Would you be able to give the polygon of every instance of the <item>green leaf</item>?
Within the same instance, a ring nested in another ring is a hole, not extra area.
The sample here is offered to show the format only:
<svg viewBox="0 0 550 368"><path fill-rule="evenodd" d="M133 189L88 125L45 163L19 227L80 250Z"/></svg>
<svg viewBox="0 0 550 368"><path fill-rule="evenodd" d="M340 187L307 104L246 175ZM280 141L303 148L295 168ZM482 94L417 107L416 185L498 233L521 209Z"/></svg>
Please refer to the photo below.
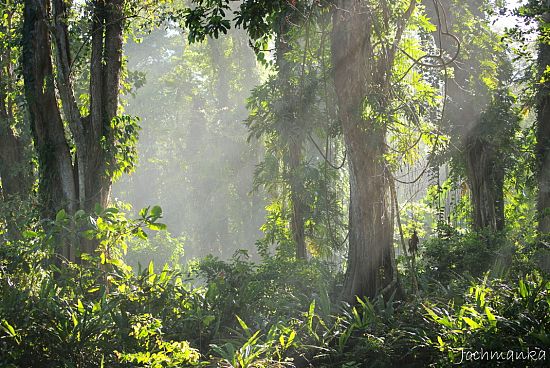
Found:
<svg viewBox="0 0 550 368"><path fill-rule="evenodd" d="M88 230L86 230L82 232L82 236L89 240L93 240L95 237L96 231L92 229Z"/></svg>
<svg viewBox="0 0 550 368"><path fill-rule="evenodd" d="M77 308L79 313L82 314L85 312L85 309L83 304L81 300L79 299L78 298L77 304Z"/></svg>
<svg viewBox="0 0 550 368"><path fill-rule="evenodd" d="M308 316L308 327L311 331L312 327L312 324L314 315L315 305L315 300L313 300L310 305L309 307Z"/></svg>
<svg viewBox="0 0 550 368"><path fill-rule="evenodd" d="M67 218L66 210L62 209L56 214L56 218L55 221L57 222L61 222Z"/></svg>
<svg viewBox="0 0 550 368"><path fill-rule="evenodd" d="M151 216L155 218L160 218L162 215L162 210L160 206L154 206L150 211Z"/></svg>
<svg viewBox="0 0 550 368"><path fill-rule="evenodd" d="M243 329L244 330L247 332L249 331L249 328L245 322L237 315L236 316L236 317L240 325Z"/></svg>
<svg viewBox="0 0 550 368"><path fill-rule="evenodd" d="M492 327L496 327L496 318L492 312L491 311L489 307L485 307L485 313L489 322Z"/></svg>
<svg viewBox="0 0 550 368"><path fill-rule="evenodd" d="M470 318L468 317L463 317L463 319L471 328L476 329L477 329L481 327L481 325Z"/></svg>
<svg viewBox="0 0 550 368"><path fill-rule="evenodd" d="M522 278L521 280L520 278L519 282L519 286L520 296L521 294L522 298L526 298L528 294L527 286L525 284Z"/></svg>
<svg viewBox="0 0 550 368"><path fill-rule="evenodd" d="M423 304L424 309L428 312L428 314L434 321L438 322L440 319L440 317L430 308L424 305Z"/></svg>
<svg viewBox="0 0 550 368"><path fill-rule="evenodd" d="M147 233L145 233L141 227L137 227L139 228L135 228L132 232L134 235L143 240L145 240L148 238Z"/></svg>
<svg viewBox="0 0 550 368"><path fill-rule="evenodd" d="M2 320L2 326L5 331L11 336L14 337L16 334L15 330L6 320Z"/></svg>
<svg viewBox="0 0 550 368"><path fill-rule="evenodd" d="M149 207L144 207L146 208L142 208L139 212L139 216L142 218L148 217L147 216L149 212Z"/></svg>
<svg viewBox="0 0 550 368"><path fill-rule="evenodd" d="M287 348L291 345L294 340L296 336L296 333L293 329L292 332L290 334L286 345L285 348Z"/></svg>
<svg viewBox="0 0 550 368"><path fill-rule="evenodd" d="M204 317L203 316L202 322L204 326L208 327L216 318L214 315L208 315Z"/></svg>
<svg viewBox="0 0 550 368"><path fill-rule="evenodd" d="M162 223L151 223L149 224L148 225L149 229L153 230L154 231L159 231L166 230L166 225Z"/></svg>
<svg viewBox="0 0 550 368"><path fill-rule="evenodd" d="M33 231L27 230L26 230L22 232L22 234L23 238L28 239L36 238L38 235L38 233Z"/></svg>

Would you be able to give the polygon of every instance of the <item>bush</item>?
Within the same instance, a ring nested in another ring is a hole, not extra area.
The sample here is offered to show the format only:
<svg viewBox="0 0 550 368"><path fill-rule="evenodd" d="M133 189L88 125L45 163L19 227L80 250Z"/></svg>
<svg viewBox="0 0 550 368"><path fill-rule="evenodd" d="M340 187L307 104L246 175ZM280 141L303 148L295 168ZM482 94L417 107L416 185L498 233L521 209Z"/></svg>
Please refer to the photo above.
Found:
<svg viewBox="0 0 550 368"><path fill-rule="evenodd" d="M242 250L227 262L209 256L191 265L186 271L172 269L167 265L158 269L152 261L143 269L135 270L123 262L123 244L131 234L144 238L143 227L158 228L159 210L144 211L141 219L132 222L113 209L95 215L97 227L85 235L101 241L97 254L87 255L80 264L68 263L60 267L52 258L60 227L69 228L75 219L60 215L50 234L39 229L27 230L21 240L4 243L0 249L0 367L159 367L216 366L242 368L251 367L285 367L293 365L323 367L453 367L461 359L463 352L484 350L499 351L540 351L550 345L550 283L539 273L533 272L517 280L491 278L474 279L480 268L490 267L489 261L472 270L467 262L483 262L467 252L471 249L496 243L470 234L433 240L425 252L431 272L446 270L445 276L451 283L425 284L419 295L409 301L387 300L381 297L374 300L358 299L354 305L331 303L339 297L337 285L341 275L334 274L332 265L313 260L309 262L280 257L265 257L261 263L252 263ZM454 252L462 252L469 260L446 257L449 250L442 245L449 245ZM480 361L467 361L461 366L477 366ZM471 276L452 277L455 272L462 272ZM528 361L533 367L542 362Z"/></svg>
<svg viewBox="0 0 550 368"><path fill-rule="evenodd" d="M436 279L444 283L452 279L455 279L457 275L463 276L480 277L495 264L495 260L500 259L500 251L504 249L506 245L506 240L503 234L497 234L487 231L478 233L474 232L463 234L455 232L451 229L447 237L436 237L428 239L424 244L422 265L428 277Z"/></svg>

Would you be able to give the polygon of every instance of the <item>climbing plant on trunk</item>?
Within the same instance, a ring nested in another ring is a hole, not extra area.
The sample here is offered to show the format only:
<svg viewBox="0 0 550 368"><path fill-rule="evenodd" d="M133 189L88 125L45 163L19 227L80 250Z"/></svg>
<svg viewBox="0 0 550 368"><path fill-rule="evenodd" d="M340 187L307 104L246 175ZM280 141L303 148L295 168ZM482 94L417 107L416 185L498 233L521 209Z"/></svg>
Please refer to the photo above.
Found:
<svg viewBox="0 0 550 368"><path fill-rule="evenodd" d="M390 214L391 202L389 198L390 180L393 180L385 160L387 127L391 124L392 88L392 75L398 48L408 23L416 7L416 1L402 1L395 3L346 0L336 1L333 16L332 53L333 75L338 101L338 114L342 127L349 162L350 194L348 267L343 292L344 299L354 303L356 295L373 297L382 291L397 287L396 272L393 251L393 220Z"/></svg>
<svg viewBox="0 0 550 368"><path fill-rule="evenodd" d="M97 0L86 2L80 9L73 9L74 4L61 0L25 0L24 5L22 52L22 63L26 97L39 167L39 189L43 218L52 218L59 209L73 215L78 210L91 211L97 205L104 207L108 204L113 177L122 171L130 169L135 155L134 146L137 136L137 122L130 117L117 115L121 85L123 41L126 15L124 0L103 1ZM84 40L78 48L73 43L69 27L74 11L89 16L87 30L81 36ZM89 84L86 93L76 94L76 65L88 65L83 68L89 76ZM91 242L85 242L82 249L78 250L75 244L65 244L62 254L69 260L75 260L79 252L92 252L95 244ZM81 99L90 103L81 103Z"/></svg>
<svg viewBox="0 0 550 368"><path fill-rule="evenodd" d="M13 198L25 199L29 197L33 182L32 169L30 162L29 141L24 118L24 103L20 97L22 86L17 77L18 61L20 51L18 33L21 23L21 5L13 2L0 3L0 12L4 15L0 21L0 184L0 199L7 201Z"/></svg>
<svg viewBox="0 0 550 368"><path fill-rule="evenodd" d="M454 59L447 65L446 106L440 129L455 143L442 152L450 159L452 169L465 179L470 190L472 226L476 230L500 231L504 229L504 180L514 134L518 127L518 119L512 108L514 100L508 87L511 83L511 63L508 58L505 45L500 41L499 36L491 27L489 14L482 9L479 1L440 0L427 5L428 14L437 19L438 15L445 14L446 26L459 43L446 43L448 37L437 30L433 33L437 43L441 43L446 53L451 54L459 47L459 51Z"/></svg>
<svg viewBox="0 0 550 368"><path fill-rule="evenodd" d="M539 22L539 40L537 65L538 73L537 104L536 108L537 112L536 130L537 144L536 148L538 187L538 193L537 208L539 215L539 224L538 228L539 232L543 237L547 237L550 232L550 85L548 71L550 64L550 44L548 41L548 29L550 22L550 1L543 1L541 7L540 11L542 15Z"/></svg>

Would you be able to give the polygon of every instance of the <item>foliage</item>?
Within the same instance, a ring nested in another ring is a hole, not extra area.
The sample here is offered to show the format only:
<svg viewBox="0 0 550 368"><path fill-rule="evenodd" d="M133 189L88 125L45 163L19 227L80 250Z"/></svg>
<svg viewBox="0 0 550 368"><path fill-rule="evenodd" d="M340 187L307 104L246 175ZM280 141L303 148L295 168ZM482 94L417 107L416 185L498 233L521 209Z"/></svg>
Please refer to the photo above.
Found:
<svg viewBox="0 0 550 368"><path fill-rule="evenodd" d="M151 199L163 203L134 212L125 204L90 210L59 210L49 220L38 213L44 199L0 196L0 367L175 367L214 366L233 368L272 367L445 367L486 365L484 359L466 359L481 351L498 353L494 366L544 366L545 361L506 361L500 353L539 354L550 345L550 283L542 268L547 244L537 240L535 199L539 188L536 165L536 130L527 111L538 85L546 80L548 70L539 74L529 65L527 83L517 84L512 75L523 65L509 59L508 49L491 23L496 14L487 8L504 5L499 1L362 1L374 30L367 40L372 83L364 96L346 96L362 102L358 113L372 134L384 130L379 158L396 182L390 201L393 238L402 241L418 232L420 250L411 257L400 254L396 288L369 299L359 295L351 304L341 303L342 286L353 270L346 262L346 243L353 231L345 218L350 205L349 188L367 177L350 178L346 163L357 146L344 144L338 113L343 107L335 95L332 77L336 68L353 67L353 49L342 65L332 65L331 18L337 1L262 1L252 0L123 1L125 50L119 93L126 96L100 143L102 152L109 155L108 179L120 179L114 193L141 207ZM19 137L30 154L27 104L22 95L19 30L25 4L20 1L1 2L0 37L0 89L13 116L0 127ZM463 155L477 145L493 154L488 170L499 168L506 223L503 230L477 229L473 223L474 186L468 161L479 157ZM89 124L91 94L88 90L92 1L60 2L71 7L67 19L74 98L84 124ZM517 11L527 22L537 23L540 41L548 41L547 7L531 0ZM294 203L301 202L305 241L310 259L296 259L293 235ZM62 121L61 138L69 147L69 165L78 177L78 143L68 121ZM526 38L533 30L509 30L522 63L535 60ZM372 138L366 134L360 148L372 149ZM45 169L29 155L28 168ZM61 66L54 64L52 77L61 76ZM66 108L54 92L54 106ZM419 287L405 287L414 275ZM516 90L528 90L526 96L514 96ZM364 259L371 262L377 255L368 253ZM364 205L379 205L366 197Z"/></svg>
<svg viewBox="0 0 550 368"><path fill-rule="evenodd" d="M482 233L470 232L462 235L449 225L446 225L445 235L438 237L433 237L424 242L423 249L423 259L425 270L428 276L436 279L443 283L453 279L458 275L465 277L480 277L488 270L492 267L498 258L497 254L506 248L506 237L502 234L497 234L490 231L480 232Z"/></svg>
<svg viewBox="0 0 550 368"><path fill-rule="evenodd" d="M286 367L306 360L319 367L388 366L408 361L407 366L420 367L430 363L451 367L461 357L462 351L540 349L548 344L549 304L550 283L536 272L519 279L472 279L471 284L460 278L454 288L444 288L443 277L448 277L442 268L437 274L441 283L423 284L421 294L417 299L402 301L380 297L374 300L358 299L355 305L339 305L334 302L338 297L337 285L342 281L332 266L321 262L297 262L289 258L267 257L259 264L249 261L245 252L238 252L229 263L210 257L190 265L186 273L165 267L156 270L153 262L142 270L133 270L117 257L123 250L99 257L91 257L81 265L71 264L62 268L49 261L57 237L39 230L26 232L24 241L3 244L1 248L0 317L0 363L5 366L48 366L176 367L212 364L230 367ZM102 212L94 236L112 248L129 234L145 234L135 230L147 226L154 228L161 211L154 207L142 211L142 220L127 220L117 211ZM467 248L480 247L484 239L468 234L438 242L453 246L449 252L460 254ZM474 275L481 272L453 258L455 267ZM425 257L433 262L438 253L427 245ZM56 226L67 226L69 218L59 213ZM480 264L481 259L472 259L464 262Z"/></svg>
<svg viewBox="0 0 550 368"><path fill-rule="evenodd" d="M432 327L435 333L423 341L448 355L441 360L456 364L464 360L464 351L485 351L503 352L504 357L512 350L515 356L520 348L526 361L528 348L535 353L535 359L530 359L531 366L544 366L539 354L549 345L548 326L550 320L548 316L549 307L548 300L550 285L544 277L535 273L519 279L518 285L504 283L498 280L488 281L486 277L481 283L471 286L466 294L464 303L456 306L452 303L436 306L425 306L428 328ZM464 362L468 366L478 366L479 362ZM513 361L508 358L509 364L514 365Z"/></svg>
<svg viewBox="0 0 550 368"><path fill-rule="evenodd" d="M126 263L130 265L135 269L147 266L151 261L157 265L162 265L167 264L174 268L179 268L183 264L185 237L173 237L168 231L164 230L156 233L144 239L140 238L135 238L131 239L128 245L128 250L124 258Z"/></svg>

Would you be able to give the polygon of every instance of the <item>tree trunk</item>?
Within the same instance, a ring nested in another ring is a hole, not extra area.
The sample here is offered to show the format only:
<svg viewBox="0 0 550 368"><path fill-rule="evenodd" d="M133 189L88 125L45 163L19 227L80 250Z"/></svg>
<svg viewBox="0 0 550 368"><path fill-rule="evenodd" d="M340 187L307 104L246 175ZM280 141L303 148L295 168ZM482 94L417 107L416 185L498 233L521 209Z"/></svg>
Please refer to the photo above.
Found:
<svg viewBox="0 0 550 368"><path fill-rule="evenodd" d="M38 156L39 176L39 193L41 201L42 218L52 219L59 210L63 209L70 213L74 213L77 206L77 190L74 178L72 160L61 115L58 107L54 83L53 67L51 60L51 46L47 19L49 12L49 1L41 0L25 0L22 48L22 60L26 99L28 106L36 151ZM65 239L59 239L57 253L66 259L75 260L75 248Z"/></svg>
<svg viewBox="0 0 550 368"><path fill-rule="evenodd" d="M123 25L124 25L123 0L114 0L108 2L96 1L92 27L93 31L90 82L91 103L90 108L91 131L88 137L87 152L89 160L87 164L86 193L85 209L91 210L96 203L105 208L109 201L112 182L111 172L117 163L112 148L115 139L111 125L111 121L117 114L120 86L120 78L122 67ZM104 147L101 143L102 139L106 142Z"/></svg>
<svg viewBox="0 0 550 368"><path fill-rule="evenodd" d="M291 137L289 144L289 160L288 164L290 173L290 184L292 208L291 225L292 235L296 248L296 255L297 259L307 259L307 253L305 241L305 228L304 224L305 208L306 204L304 203L303 196L304 189L303 178L299 173L302 163L302 145L301 140L297 137Z"/></svg>
<svg viewBox="0 0 550 368"><path fill-rule="evenodd" d="M32 187L32 168L30 162L30 157L28 157L23 139L15 134L12 128L16 123L16 114L22 119L22 115L11 95L15 94L14 88L16 77L14 70L14 60L12 60L12 47L10 43L11 40L7 40L4 44L0 45L0 181L1 185L0 195L0 199L9 200L12 198L27 199L30 194ZM16 9L6 10L4 23L0 28L0 32L4 32L4 37L9 37L14 27L12 24L13 15ZM7 222L12 222L9 218Z"/></svg>
<svg viewBox="0 0 550 368"><path fill-rule="evenodd" d="M117 165L114 150L115 136L111 122L117 114L122 64L123 27L124 23L123 0L104 1L94 0L91 18L90 100L90 116L81 117L72 84L70 44L67 22L69 12L68 3L62 0L52 0L53 6L50 10L50 0L26 0L24 14L23 56L22 60L26 94L39 162L39 190L42 201L44 218L52 218L58 210L64 209L70 214L74 214L78 208L92 211L96 203L105 208L108 203L112 181L112 174ZM52 15L56 55L56 70L55 77L53 71L49 27L50 14ZM63 253L70 261L75 259L77 244L73 244L73 249L67 244ZM97 244L93 242L83 242L80 252L92 253ZM76 155L74 164L69 148L69 132L74 140ZM65 119L68 123L69 131L65 131L57 96L61 99ZM57 92L53 79L57 81Z"/></svg>
<svg viewBox="0 0 550 368"><path fill-rule="evenodd" d="M23 44L22 58L25 92L29 110L36 150L38 155L39 173L39 189L41 200L43 217L52 218L59 209L66 209L70 214L74 212L77 197L71 156L56 98L53 71L50 52L51 47L47 19L49 8L49 1L43 0L26 0L25 5L22 46Z"/></svg>
<svg viewBox="0 0 550 368"><path fill-rule="evenodd" d="M297 102L297 97L293 92L293 88L291 83L292 65L285 59L285 55L291 51L289 36L290 25L285 13L279 17L279 23L278 35L276 43L276 60L278 68L278 76L284 108L282 109L283 113L279 118L283 120L283 131L278 133L284 138L286 164L288 171L290 191L291 209L291 232L293 241L296 247L296 255L297 259L307 259L307 254L305 240L305 225L304 227L305 205L303 198L304 188L303 177L300 173L302 169L303 128L299 126Z"/></svg>
<svg viewBox="0 0 550 368"><path fill-rule="evenodd" d="M16 201L25 200L29 198L32 187L32 175L29 155L27 155L26 150L21 139L15 135L8 121L3 114L5 113L4 106L0 106L0 202L10 203L15 200ZM8 239L20 239L21 227L23 224L21 215L9 207L3 209L3 213L0 214L0 218L6 222Z"/></svg>
<svg viewBox="0 0 550 368"><path fill-rule="evenodd" d="M27 156L23 140L14 134L12 127L13 120L13 115L9 106L7 94L2 81L3 78L13 78L13 76L4 76L3 70L3 66L0 66L0 99L0 181L1 185L0 198L7 200L13 198L26 199L30 194L32 186L32 177L31 166L29 162L30 158Z"/></svg>
<svg viewBox="0 0 550 368"><path fill-rule="evenodd" d="M468 139L465 149L465 158L467 169L467 176L471 192L472 204L472 216L474 229L478 230L489 229L493 231L499 231L504 229L504 201L503 194L504 172L502 165L499 161L496 150L487 142L480 137L475 136Z"/></svg>
<svg viewBox="0 0 550 368"><path fill-rule="evenodd" d="M538 175L538 195L537 206L539 217L538 230L540 235L544 237L550 235L550 82L545 82L539 86L538 96L536 132L537 140L536 151ZM539 45L538 68L541 77L550 65L550 45L542 40ZM550 22L550 14L544 13L544 21Z"/></svg>
<svg viewBox="0 0 550 368"><path fill-rule="evenodd" d="M78 207L84 210L84 201L86 197L85 183L86 165L87 156L86 151L86 136L85 127L74 94L71 76L71 68L72 62L70 50L70 43L67 21L69 14L65 0L53 0L53 11L55 30L54 34L55 38L57 69L56 77L59 94L62 104L65 117L69 124L70 129L78 149L76 153L76 184L78 188Z"/></svg>
<svg viewBox="0 0 550 368"><path fill-rule="evenodd" d="M215 75L216 85L216 96L219 114L221 118L225 112L224 110L229 107L230 81L230 61L225 56L224 51L224 44L222 39L209 39L209 48L211 60L216 76Z"/></svg>
<svg viewBox="0 0 550 368"><path fill-rule="evenodd" d="M343 294L345 300L353 303L355 296L364 296L373 297L391 282L393 274L391 260L392 234L391 221L388 211L390 203L387 197L388 185L388 176L383 162L384 146L384 134L368 128L364 130L366 122L352 116L342 117L343 130L349 159L350 191L350 205L349 224L350 228L349 243L348 266ZM340 109L343 103L340 99Z"/></svg>
<svg viewBox="0 0 550 368"><path fill-rule="evenodd" d="M342 125L349 163L350 197L349 220L349 242L348 265L342 296L344 300L354 303L356 297L373 297L391 283L393 275L391 252L393 231L388 210L391 204L388 198L389 182L383 155L385 151L385 128L373 120L363 120L363 99L367 96L367 88L376 88L380 97L384 98L384 81L377 83L376 77L384 78L379 74L372 73L377 67L367 64L374 60L370 43L372 28L367 19L367 10L355 8L360 5L358 1L340 0L337 5L333 17L332 50L333 74L338 103L338 116Z"/></svg>
<svg viewBox="0 0 550 368"><path fill-rule="evenodd" d="M30 166L26 157L24 147L20 139L14 133L7 120L2 116L0 119L0 176L1 190L0 194L4 200L8 200L12 198L18 198L23 199L27 198L30 192L30 188L32 184L30 172Z"/></svg>
<svg viewBox="0 0 550 368"><path fill-rule="evenodd" d="M32 187L32 174L30 162L30 155L28 155L21 139L15 135L9 123L9 120L4 117L4 106L0 106L0 202L9 203L13 201L24 201L28 199L31 193ZM0 216L6 223L7 227L7 234L9 239L20 239L21 228L24 223L21 214L8 208L4 209Z"/></svg>
<svg viewBox="0 0 550 368"><path fill-rule="evenodd" d="M469 36L460 25L460 14L466 9L472 12L473 16L482 19L483 13L475 1L466 1L458 7L452 1L447 0L439 2L425 2L427 13L434 23L442 22L443 32L447 26L450 32L461 40L460 52L451 64L455 77L448 79L446 88L447 100L442 129L448 133L461 149L453 152L466 167L465 176L471 190L472 213L471 217L474 230L489 229L493 231L501 231L505 226L503 185L505 172L504 160L499 159L499 155L503 148L494 143L497 136L503 134L509 122L484 120L483 115L493 108L491 99L498 99L498 91L488 88L476 73L482 65L482 61L493 56L494 51L485 45L466 42ZM457 45L447 44L439 29L432 33L437 44L447 49L447 53L452 54ZM506 56L502 53L499 68L508 63ZM499 78L505 85L506 80Z"/></svg>

